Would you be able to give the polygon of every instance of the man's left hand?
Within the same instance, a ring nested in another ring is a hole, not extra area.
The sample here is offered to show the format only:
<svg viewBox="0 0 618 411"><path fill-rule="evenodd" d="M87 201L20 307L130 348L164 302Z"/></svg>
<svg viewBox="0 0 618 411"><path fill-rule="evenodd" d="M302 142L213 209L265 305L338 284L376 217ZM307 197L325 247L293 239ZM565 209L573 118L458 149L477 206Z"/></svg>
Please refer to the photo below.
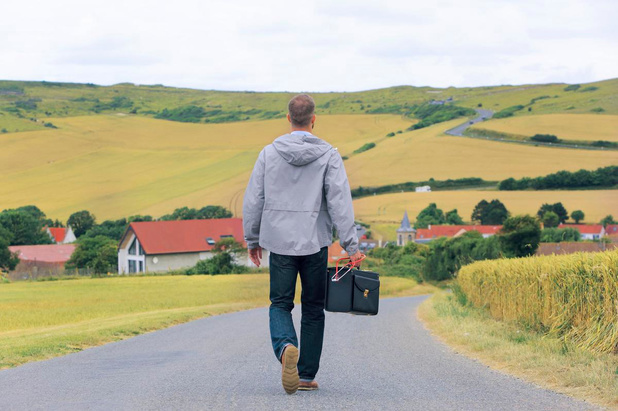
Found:
<svg viewBox="0 0 618 411"><path fill-rule="evenodd" d="M249 249L249 256L252 262L258 267L260 267L261 262L260 261L262 258L262 248L258 246L258 247L251 249Z"/></svg>

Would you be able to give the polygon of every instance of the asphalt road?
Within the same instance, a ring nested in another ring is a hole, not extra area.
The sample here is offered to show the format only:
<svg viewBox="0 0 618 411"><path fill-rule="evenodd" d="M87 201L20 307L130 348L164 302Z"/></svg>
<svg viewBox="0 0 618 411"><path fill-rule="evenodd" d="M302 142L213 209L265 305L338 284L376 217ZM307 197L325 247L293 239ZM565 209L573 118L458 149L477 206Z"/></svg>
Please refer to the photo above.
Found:
<svg viewBox="0 0 618 411"><path fill-rule="evenodd" d="M463 132L469 127L474 124L484 121L484 119L490 119L493 115L493 111L484 109L474 109L479 115L475 119L469 120L462 124L454 128L445 131L445 134L456 136L463 136Z"/></svg>
<svg viewBox="0 0 618 411"><path fill-rule="evenodd" d="M28 410L39 409L62 410L220 410L231 409L254 410L304 409L403 410L582 410L594 407L489 369L479 363L457 354L434 339L416 318L416 307L426 296L383 300L378 317L357 317L345 314L328 314L322 366L317 378L321 390L287 395L280 386L280 366L272 354L268 332L268 313L265 308L202 319L47 361L29 364L0 372L0 410Z"/></svg>

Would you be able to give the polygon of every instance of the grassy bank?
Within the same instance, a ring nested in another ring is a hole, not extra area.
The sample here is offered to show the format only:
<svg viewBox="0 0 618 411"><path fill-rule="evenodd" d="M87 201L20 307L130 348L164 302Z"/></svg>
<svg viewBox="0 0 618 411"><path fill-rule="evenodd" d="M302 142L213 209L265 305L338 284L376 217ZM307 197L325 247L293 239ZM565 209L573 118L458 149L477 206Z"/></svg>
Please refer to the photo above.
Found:
<svg viewBox="0 0 618 411"><path fill-rule="evenodd" d="M198 318L268 305L268 274L253 274L249 275L204 276L123 277L46 282L19 282L0 285L0 369L57 356L128 337ZM382 297L414 295L431 292L433 287L420 285L412 280L391 277L382 279Z"/></svg>
<svg viewBox="0 0 618 411"><path fill-rule="evenodd" d="M423 303L419 309L419 316L431 332L459 352L476 359L489 366L568 395L613 408L618 408L618 356L611 354L596 354L576 347L559 339L534 332L516 325L503 322L492 319L485 310L459 304L453 295L440 293Z"/></svg>

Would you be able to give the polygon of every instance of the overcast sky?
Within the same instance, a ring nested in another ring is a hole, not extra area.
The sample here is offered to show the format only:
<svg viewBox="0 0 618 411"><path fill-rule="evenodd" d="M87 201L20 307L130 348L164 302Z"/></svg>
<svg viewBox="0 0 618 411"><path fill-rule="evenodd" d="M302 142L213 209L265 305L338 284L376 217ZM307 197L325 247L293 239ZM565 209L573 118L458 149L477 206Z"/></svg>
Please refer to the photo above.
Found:
<svg viewBox="0 0 618 411"><path fill-rule="evenodd" d="M614 0L512 0L373 1L363 0L177 0L173 1L93 0L55 0L51 1L3 1L0 7L0 79L87 82L106 85L127 82L207 89L273 91L353 91L400 85L445 87L557 82L580 83L618 77L618 1Z"/></svg>

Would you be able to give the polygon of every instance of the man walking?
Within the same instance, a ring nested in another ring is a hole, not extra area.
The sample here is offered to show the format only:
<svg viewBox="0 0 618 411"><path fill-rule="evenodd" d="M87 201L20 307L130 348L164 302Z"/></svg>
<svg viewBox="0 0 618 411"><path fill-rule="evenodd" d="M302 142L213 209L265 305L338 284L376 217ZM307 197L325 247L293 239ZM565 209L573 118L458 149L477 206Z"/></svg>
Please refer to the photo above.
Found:
<svg viewBox="0 0 618 411"><path fill-rule="evenodd" d="M275 354L282 364L282 385L289 395L299 390L315 390L319 386L314 379L319 367L324 331L324 305L327 271L328 247L332 242L332 226L336 228L342 244L354 263L360 259L350 189L342 158L336 149L311 133L316 120L314 100L303 93L289 101L287 118L291 126L291 132L278 138L260 152L244 196L243 213L244 232L251 260L259 267L263 248L270 251L270 308L269 313L271 340ZM292 319L296 281L299 272L302 286L301 301L302 305L300 350Z"/></svg>

